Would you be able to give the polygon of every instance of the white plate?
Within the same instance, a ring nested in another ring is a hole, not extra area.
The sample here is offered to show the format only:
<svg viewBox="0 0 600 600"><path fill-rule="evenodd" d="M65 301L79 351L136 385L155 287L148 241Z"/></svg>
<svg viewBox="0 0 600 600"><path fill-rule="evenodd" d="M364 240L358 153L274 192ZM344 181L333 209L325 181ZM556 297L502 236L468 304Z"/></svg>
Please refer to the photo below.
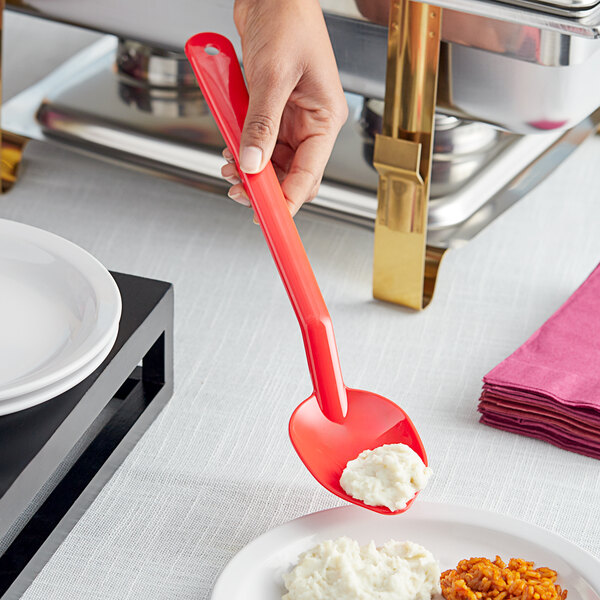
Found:
<svg viewBox="0 0 600 600"><path fill-rule="evenodd" d="M397 516L385 516L354 506L346 506L316 513L302 517L269 531L249 544L235 556L220 576L213 591L212 600L280 600L285 591L281 577L296 563L299 554L323 540L347 536L357 540L362 544L374 540L378 546L390 539L415 541L429 549L438 560L442 571L454 567L463 558L485 556L493 560L498 553L506 562L512 556L535 561L536 566L546 566L559 572L558 583L569 591L568 600L600 600L600 562L591 555L563 538L538 527L498 514L463 507L417 501L407 512Z"/></svg>
<svg viewBox="0 0 600 600"><path fill-rule="evenodd" d="M64 380L94 360L116 335L121 312L121 298L116 284L106 269L88 253L71 242L45 231L16 222L0 220L0 371L0 400L15 399Z"/></svg>
<svg viewBox="0 0 600 600"><path fill-rule="evenodd" d="M106 347L101 350L97 356L83 366L82 368L63 379L35 391L12 398L0 400L0 416L17 412L27 409L53 398L74 387L94 371L104 360L108 355L114 344L118 333L118 328Z"/></svg>

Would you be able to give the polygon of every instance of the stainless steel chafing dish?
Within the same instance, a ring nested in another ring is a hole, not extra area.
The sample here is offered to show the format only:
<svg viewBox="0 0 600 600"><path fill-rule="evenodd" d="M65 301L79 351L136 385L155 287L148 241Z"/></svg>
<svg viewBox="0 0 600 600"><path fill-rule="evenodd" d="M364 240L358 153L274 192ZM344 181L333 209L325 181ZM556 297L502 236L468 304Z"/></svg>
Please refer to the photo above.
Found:
<svg viewBox="0 0 600 600"><path fill-rule="evenodd" d="M429 13L420 13L425 28L439 27L440 46L422 63L429 65L433 96L431 134L420 130L416 148L374 140L392 114L409 122L409 101L400 93L389 92L401 65L402 26L412 2L392 0L391 27L366 20L352 0L321 0L350 109L350 119L342 131L313 208L372 227L376 221L376 296L420 308L430 300L439 262L445 249L465 242L535 185L588 135L595 131L600 117L600 2L596 0L505 0L436 0ZM237 40L232 20L232 0L172 0L168 3L144 0L78 0L7 0L7 9L88 28L110 34L7 103L1 112L6 144L17 146L29 138L44 139L200 186L218 187L221 141L182 54L183 41L199 30L214 30ZM417 206L425 214L419 236L428 243L427 254L408 259L423 266L414 276L426 280L419 297L408 300L395 290L399 279L407 279L402 246L377 243L391 232L384 229L405 227L400 214L408 208L400 195L379 194L379 217L376 193L379 181L401 182L413 168L425 174L424 201ZM377 2L362 0L363 12L376 13ZM388 128L388 139L408 135ZM421 161L405 163L415 150ZM429 166L421 163L430 153Z"/></svg>

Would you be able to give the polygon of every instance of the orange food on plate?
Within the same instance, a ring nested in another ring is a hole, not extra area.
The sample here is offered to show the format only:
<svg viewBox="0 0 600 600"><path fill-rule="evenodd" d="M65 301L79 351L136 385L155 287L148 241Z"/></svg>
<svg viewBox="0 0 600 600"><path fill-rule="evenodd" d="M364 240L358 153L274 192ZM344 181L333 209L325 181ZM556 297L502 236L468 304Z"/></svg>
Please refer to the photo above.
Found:
<svg viewBox="0 0 600 600"><path fill-rule="evenodd" d="M493 562L486 558L474 558L461 560L456 568L443 572L440 579L443 597L447 600L565 600L567 596L567 590L562 590L560 585L556 584L557 572L545 567L534 568L534 563L517 558L512 558L506 566L499 556Z"/></svg>

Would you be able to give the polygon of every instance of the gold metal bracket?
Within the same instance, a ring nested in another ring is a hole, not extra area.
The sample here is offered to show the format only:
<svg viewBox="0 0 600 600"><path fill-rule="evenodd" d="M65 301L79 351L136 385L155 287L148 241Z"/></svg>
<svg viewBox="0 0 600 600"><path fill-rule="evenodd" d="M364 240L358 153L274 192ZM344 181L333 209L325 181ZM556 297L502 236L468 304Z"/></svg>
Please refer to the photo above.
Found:
<svg viewBox="0 0 600 600"><path fill-rule="evenodd" d="M24 147L28 139L22 136L0 130L0 176L1 182L0 193L5 193L13 186L16 181ZM4 0L0 0L0 102L1 104L2 78L1 64L3 55L2 48L3 15L4 11Z"/></svg>
<svg viewBox="0 0 600 600"><path fill-rule="evenodd" d="M9 191L17 181L24 148L29 139L19 135L6 131L0 130L1 156L0 166L1 186L1 192L5 193Z"/></svg>
<svg viewBox="0 0 600 600"><path fill-rule="evenodd" d="M416 309L423 309L432 299L438 268L445 249L426 247L427 220L433 134L439 63L441 20L441 8L408 0L393 0L390 11L385 102L382 133L375 138L374 165L379 173L378 208L375 229L373 292L376 298L404 305Z"/></svg>

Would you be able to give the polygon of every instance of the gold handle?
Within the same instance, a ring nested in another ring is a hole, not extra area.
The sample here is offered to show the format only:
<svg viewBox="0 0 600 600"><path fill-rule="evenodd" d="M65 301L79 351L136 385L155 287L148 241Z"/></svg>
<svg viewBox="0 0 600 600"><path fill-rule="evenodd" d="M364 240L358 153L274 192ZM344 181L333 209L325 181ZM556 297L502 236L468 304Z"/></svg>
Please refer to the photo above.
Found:
<svg viewBox="0 0 600 600"><path fill-rule="evenodd" d="M443 250L426 248L427 216L435 108L437 87L441 23L441 8L408 0L393 0L390 12L385 102L382 133L375 138L374 165L379 173L378 204L375 233L373 292L376 298L420 309L427 305L433 293L432 276L434 285Z"/></svg>

